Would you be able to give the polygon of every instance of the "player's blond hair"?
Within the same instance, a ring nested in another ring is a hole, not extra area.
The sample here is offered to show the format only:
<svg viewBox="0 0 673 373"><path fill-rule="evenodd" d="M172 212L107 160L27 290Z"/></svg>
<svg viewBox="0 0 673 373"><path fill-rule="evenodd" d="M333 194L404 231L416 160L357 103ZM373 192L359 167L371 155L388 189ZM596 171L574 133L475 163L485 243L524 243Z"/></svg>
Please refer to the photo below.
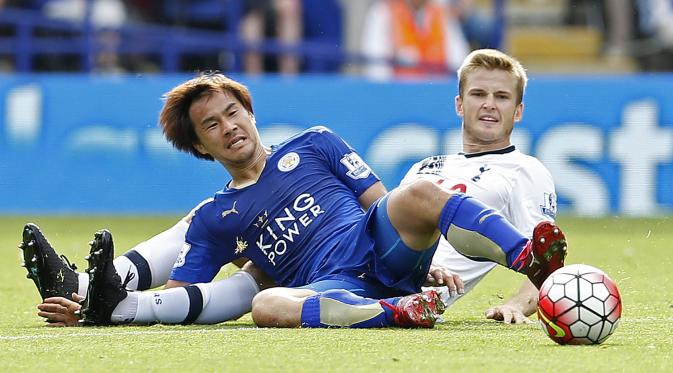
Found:
<svg viewBox="0 0 673 373"><path fill-rule="evenodd" d="M235 97L250 114L254 114L252 106L252 98L247 88L242 84L227 77L220 73L208 72L180 84L164 95L165 102L160 114L159 123L167 140L171 142L176 149L190 153L198 158L213 160L212 155L200 153L194 146L199 140L194 129L194 125L189 118L189 110L193 102L200 97L208 96L216 92L226 92Z"/></svg>
<svg viewBox="0 0 673 373"><path fill-rule="evenodd" d="M459 94L462 99L464 93L463 91L468 75L479 68L484 68L490 70L502 70L511 74L517 80L517 105L522 102L528 78L524 68L520 62L514 58L502 52L492 49L479 49L470 53L465 59L457 72L459 83Z"/></svg>

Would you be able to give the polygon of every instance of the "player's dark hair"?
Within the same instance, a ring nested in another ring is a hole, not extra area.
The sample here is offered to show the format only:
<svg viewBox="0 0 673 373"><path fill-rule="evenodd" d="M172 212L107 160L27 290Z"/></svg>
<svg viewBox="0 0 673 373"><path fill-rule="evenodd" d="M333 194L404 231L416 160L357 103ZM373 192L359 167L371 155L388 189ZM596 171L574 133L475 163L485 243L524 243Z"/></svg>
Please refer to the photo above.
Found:
<svg viewBox="0 0 673 373"><path fill-rule="evenodd" d="M517 105L522 102L527 82L527 76L525 70L519 61L512 57L500 51L492 49L480 49L472 52L467 56L457 72L459 83L459 94L462 99L464 93L463 90L469 73L474 71L479 68L484 68L490 70L502 70L511 74L517 81Z"/></svg>
<svg viewBox="0 0 673 373"><path fill-rule="evenodd" d="M250 114L254 114L252 106L252 99L247 87L217 72L206 72L173 88L164 96L165 102L160 114L159 123L167 140L178 150L190 153L199 159L214 160L209 154L202 154L193 146L199 142L194 126L189 117L189 111L192 104L196 99L218 92L226 92L234 96Z"/></svg>

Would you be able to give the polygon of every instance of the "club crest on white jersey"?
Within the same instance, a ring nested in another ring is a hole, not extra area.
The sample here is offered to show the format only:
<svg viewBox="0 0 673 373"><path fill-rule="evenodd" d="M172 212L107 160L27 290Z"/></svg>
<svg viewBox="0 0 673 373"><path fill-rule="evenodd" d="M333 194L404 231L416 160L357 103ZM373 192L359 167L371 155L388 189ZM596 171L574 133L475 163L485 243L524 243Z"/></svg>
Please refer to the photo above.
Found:
<svg viewBox="0 0 673 373"><path fill-rule="evenodd" d="M283 172L288 172L294 169L299 165L300 161L300 156L295 152L291 152L286 154L279 160L277 165L279 170Z"/></svg>
<svg viewBox="0 0 673 373"><path fill-rule="evenodd" d="M341 158L340 162L348 169L347 176L353 179L362 179L366 178L370 175L371 171L369 167L356 152L352 152L348 154Z"/></svg>

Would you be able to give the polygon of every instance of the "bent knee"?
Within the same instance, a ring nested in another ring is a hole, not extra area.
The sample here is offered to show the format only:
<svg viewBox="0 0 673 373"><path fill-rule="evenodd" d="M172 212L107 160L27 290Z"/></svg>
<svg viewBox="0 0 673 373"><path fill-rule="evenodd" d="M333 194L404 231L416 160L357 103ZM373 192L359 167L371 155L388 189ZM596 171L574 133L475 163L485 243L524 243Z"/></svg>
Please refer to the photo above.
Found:
<svg viewBox="0 0 673 373"><path fill-rule="evenodd" d="M259 293L253 298L252 303L252 311L251 309L252 318L256 325L262 327L269 326L270 321L273 316L272 308L273 304L273 295L269 294L267 290L264 290Z"/></svg>
<svg viewBox="0 0 673 373"><path fill-rule="evenodd" d="M447 194L452 195L455 193L453 191L445 189L441 187L437 184L429 180L425 179L418 179L409 184L404 188L404 192L408 198L426 200L433 197L436 197L441 194Z"/></svg>
<svg viewBox="0 0 673 373"><path fill-rule="evenodd" d="M252 305L252 318L256 325L260 327L299 327L301 324L301 314L303 302L306 296L316 292L304 289L272 288L259 293L253 298Z"/></svg>
<svg viewBox="0 0 673 373"><path fill-rule="evenodd" d="M419 207L423 210L430 207L442 206L455 192L443 188L429 180L419 179L396 190L395 203L401 207L413 211L419 211Z"/></svg>

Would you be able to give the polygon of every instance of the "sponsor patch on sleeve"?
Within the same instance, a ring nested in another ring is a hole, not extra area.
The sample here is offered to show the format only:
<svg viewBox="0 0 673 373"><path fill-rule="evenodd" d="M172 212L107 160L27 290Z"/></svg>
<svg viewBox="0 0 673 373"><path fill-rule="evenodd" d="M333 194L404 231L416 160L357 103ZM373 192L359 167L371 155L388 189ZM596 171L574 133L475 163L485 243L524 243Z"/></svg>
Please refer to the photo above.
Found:
<svg viewBox="0 0 673 373"><path fill-rule="evenodd" d="M188 243L184 243L178 256L174 264L173 268L177 268L182 266L184 265L186 260L186 256L191 248L191 245Z"/></svg>
<svg viewBox="0 0 673 373"><path fill-rule="evenodd" d="M353 179L362 179L366 178L371 174L371 170L368 165L364 162L358 154L354 152L345 155L340 161L348 170L347 175L348 176Z"/></svg>
<svg viewBox="0 0 673 373"><path fill-rule="evenodd" d="M544 193L544 201L542 205L540 205L541 211L544 215L548 216L553 219L555 219L557 212L557 201L555 193Z"/></svg>

